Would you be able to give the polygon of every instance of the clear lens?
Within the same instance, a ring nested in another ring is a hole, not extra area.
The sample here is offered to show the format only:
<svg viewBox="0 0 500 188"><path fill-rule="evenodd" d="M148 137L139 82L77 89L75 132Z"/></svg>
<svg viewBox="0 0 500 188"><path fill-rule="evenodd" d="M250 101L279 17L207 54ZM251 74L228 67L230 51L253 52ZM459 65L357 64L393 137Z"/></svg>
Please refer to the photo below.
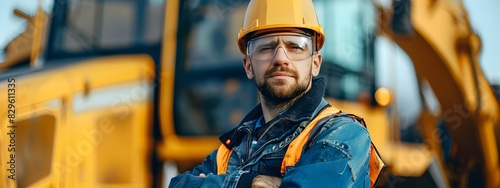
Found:
<svg viewBox="0 0 500 188"><path fill-rule="evenodd" d="M312 43L311 37L305 36L298 36L294 35L288 36L283 36L269 36L257 38L253 39L248 42L247 51L248 56L253 60L262 61L271 60L273 59L278 48L283 48L287 57L291 60L297 61L306 59L312 56L313 52Z"/></svg>

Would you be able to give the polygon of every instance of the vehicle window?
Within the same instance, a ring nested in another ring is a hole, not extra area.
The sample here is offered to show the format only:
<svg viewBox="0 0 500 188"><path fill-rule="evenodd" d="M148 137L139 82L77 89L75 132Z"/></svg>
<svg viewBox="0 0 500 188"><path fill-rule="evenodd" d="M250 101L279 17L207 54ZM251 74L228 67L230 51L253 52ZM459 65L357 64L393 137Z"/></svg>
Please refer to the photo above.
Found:
<svg viewBox="0 0 500 188"><path fill-rule="evenodd" d="M372 2L368 0L357 0L353 1L347 0L314 0L318 18L325 31L326 37L326 41L321 53L323 57L323 62L320 75L327 77L328 84L326 96L338 99L355 101L360 99L360 97L373 96L374 90L374 70L373 66L374 62L373 43L375 36L376 19L374 19L376 10Z"/></svg>
<svg viewBox="0 0 500 188"><path fill-rule="evenodd" d="M242 55L239 51L236 41L237 34L242 25L244 13L247 5L247 0L218 1L204 0L187 0L181 2L181 7L179 19L178 41L176 66L174 104L174 113L175 129L177 134L186 136L205 135L219 135L236 126L243 117L247 113L257 104L257 97L253 81L248 80L242 66Z"/></svg>
<svg viewBox="0 0 500 188"><path fill-rule="evenodd" d="M70 57L101 54L131 53L142 51L153 45L159 45L163 28L163 1L155 0L141 1L143 0L126 0L122 1L112 0L78 0L74 1L68 1L67 4L56 4L55 10L68 9L65 11L58 11L66 16L54 17L52 24L53 33L51 31L48 53L48 59L64 57Z"/></svg>

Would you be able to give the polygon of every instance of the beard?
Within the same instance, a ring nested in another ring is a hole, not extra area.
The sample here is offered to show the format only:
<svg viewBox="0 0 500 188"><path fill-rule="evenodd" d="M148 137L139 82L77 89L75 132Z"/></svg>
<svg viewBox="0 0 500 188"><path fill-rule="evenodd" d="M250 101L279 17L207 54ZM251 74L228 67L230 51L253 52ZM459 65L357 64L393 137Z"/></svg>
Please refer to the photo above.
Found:
<svg viewBox="0 0 500 188"><path fill-rule="evenodd" d="M277 66L272 69L266 72L264 76L263 82L258 82L256 79L255 83L263 98L263 103L270 107L277 108L287 108L293 104L298 99L305 94L308 89L311 82L311 76L307 76L306 78L302 79L299 78L297 72L293 71L285 67ZM293 78L296 78L293 83L288 83L287 84L288 80L268 80L275 71L286 72L293 75Z"/></svg>

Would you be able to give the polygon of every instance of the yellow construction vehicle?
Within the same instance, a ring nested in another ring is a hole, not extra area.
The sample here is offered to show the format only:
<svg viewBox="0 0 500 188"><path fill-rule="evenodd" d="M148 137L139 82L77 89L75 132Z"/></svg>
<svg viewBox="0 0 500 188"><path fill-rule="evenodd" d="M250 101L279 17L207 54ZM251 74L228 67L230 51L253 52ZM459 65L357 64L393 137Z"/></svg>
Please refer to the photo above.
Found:
<svg viewBox="0 0 500 188"><path fill-rule="evenodd" d="M9 46L17 46L17 51L30 51L31 55L27 62L13 62L11 57L16 57L16 50L9 48L6 52L6 64L1 63L0 78L1 82L0 93L7 98L0 103L1 157L0 187L96 187L100 186L131 187L146 187L151 184L151 156L154 140L152 135L155 85L155 60L158 60L161 48L162 24L150 24L144 27L146 20L162 23L163 2L146 3L142 1L112 2L77 2L55 1L53 11L47 16L40 10L33 20L33 30L28 30L26 34L34 37L21 37L13 40ZM148 12L149 17L139 14L131 14L129 10ZM104 18L93 20L94 16L99 14ZM30 45L18 44L30 39Z"/></svg>
<svg viewBox="0 0 500 188"><path fill-rule="evenodd" d="M394 2L392 9L386 10L380 7L380 34L388 37L399 45L408 55L413 63L419 86L426 85L430 86L425 90L434 94L439 104L439 109L435 114L425 102L428 98L421 94L424 107L418 119L417 126L431 155L435 159L437 172L435 177L440 177L445 180L439 185L449 187L500 187L499 140L500 133L499 128L500 118L499 104L492 87L484 76L479 64L478 58L481 47L481 42L479 36L475 34L469 22L467 12L461 1L441 1L423 0L417 1L403 0Z"/></svg>
<svg viewBox="0 0 500 188"><path fill-rule="evenodd" d="M171 176L189 169L201 162L208 153L219 146L218 135L236 125L257 102L254 84L246 78L235 39L241 25L248 0L172 0L82 1L54 0L52 12L45 15L41 10L33 20L33 42L21 49L31 48L29 62L10 59L0 64L0 96L7 97L0 101L0 169L1 187L164 187ZM442 12L460 10L456 16L465 12L453 2L424 0L412 2L411 21L414 35L401 36L385 23L392 23L400 17L376 6L369 1L325 0L314 0L320 21L325 29L327 39L323 51L322 74L329 82L325 97L338 108L364 117L373 140L389 168L379 186L410 187L412 180L430 182L430 185L462 186L473 180L485 182L484 187L498 186L498 143L498 103L492 104L496 99L477 65L477 44L472 40L460 40L460 49L447 43L461 38L451 34L447 40L443 38L459 28L470 32L468 22L447 26L449 30L433 33L429 29L442 27L421 20L417 24L413 23L415 17L432 20L426 11ZM396 137L398 130L397 113L388 113L386 106L391 105L391 93L386 89L377 87L374 52L374 43L378 34L388 36L404 48L413 59L419 79L428 82L440 100L442 113L437 115L424 108L419 123L427 143L403 143ZM457 122L453 104L465 104L468 117L461 119L461 126L447 125L453 138L451 155L444 156L441 137L435 137L439 119L448 124ZM430 180L425 174L439 170ZM417 67L438 65L442 67L426 69ZM378 26L377 12L384 24ZM477 100L465 100L466 96L475 96ZM439 24L450 23L454 20L441 20ZM469 53L462 53L461 48L470 49ZM456 75L472 74L462 79ZM470 131L474 136L463 136ZM437 75L450 73L442 78ZM410 157L421 157L418 161Z"/></svg>

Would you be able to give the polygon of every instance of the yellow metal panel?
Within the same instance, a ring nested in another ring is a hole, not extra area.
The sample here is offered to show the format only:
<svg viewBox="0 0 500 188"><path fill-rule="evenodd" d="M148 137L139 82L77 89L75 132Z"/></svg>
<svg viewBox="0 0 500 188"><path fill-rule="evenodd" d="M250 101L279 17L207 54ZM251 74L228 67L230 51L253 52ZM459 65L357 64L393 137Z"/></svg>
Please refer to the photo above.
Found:
<svg viewBox="0 0 500 188"><path fill-rule="evenodd" d="M149 162L152 140L151 132L153 80L154 76L153 60L147 55L129 55L100 58L94 59L28 75L16 77L16 108L20 119L33 117L35 113L47 113L54 116L56 124L50 174L41 178L37 174L29 176L37 177L36 181L22 182L38 187L147 187L151 185ZM6 100L1 100L0 121L4 122L7 118ZM8 182L7 175L3 172L0 187L4 187L8 184L15 187L16 181ZM5 137L2 133L0 140L2 151L7 149L5 145ZM5 153L1 153L1 161L0 168L5 169ZM127 157L119 156L119 147L127 151ZM1 96L8 96L6 87L0 87ZM111 173L110 169L118 165L122 171ZM112 154L119 158L113 160L105 157ZM7 85L7 82L1 82L0 85ZM31 162L24 165L32 165Z"/></svg>
<svg viewBox="0 0 500 188"><path fill-rule="evenodd" d="M54 144L60 139L56 135L61 124L60 120L62 119L60 108L60 99L55 99L34 104L22 106L16 105L16 109L15 128L7 128L7 120L0 129L3 132L12 130L15 131L15 151L7 153L1 156L2 160L6 159L10 159L9 155L14 153L15 167L15 177L16 181L7 178L7 175L0 178L4 179L8 186L6 187L25 187L32 184L36 184L47 179L50 175L53 163L58 152ZM7 142L1 141L2 145L1 150L8 151ZM0 135L3 140L7 141L11 138L5 137L9 135ZM5 163L0 164L2 169L8 169L9 167L5 166ZM2 114L2 121L8 118Z"/></svg>

